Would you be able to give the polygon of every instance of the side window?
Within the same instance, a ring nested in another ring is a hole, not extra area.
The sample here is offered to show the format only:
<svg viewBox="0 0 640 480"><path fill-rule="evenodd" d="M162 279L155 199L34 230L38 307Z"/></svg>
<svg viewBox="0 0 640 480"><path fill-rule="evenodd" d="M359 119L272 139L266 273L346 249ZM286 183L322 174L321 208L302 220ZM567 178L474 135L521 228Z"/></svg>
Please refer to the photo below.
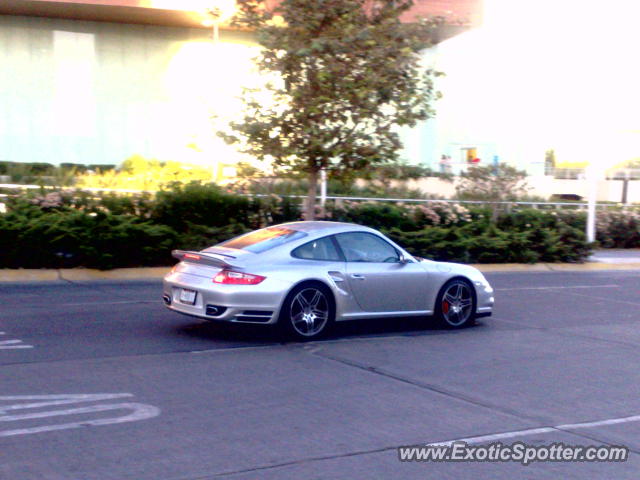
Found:
<svg viewBox="0 0 640 480"><path fill-rule="evenodd" d="M330 237L325 237L307 243L297 248L292 251L292 256L296 258L323 261L342 261L342 260L333 242Z"/></svg>
<svg viewBox="0 0 640 480"><path fill-rule="evenodd" d="M376 235L364 232L354 232L350 233L336 234L336 238L348 262L364 262L387 263L394 263L400 261L399 255L396 249L391 245Z"/></svg>

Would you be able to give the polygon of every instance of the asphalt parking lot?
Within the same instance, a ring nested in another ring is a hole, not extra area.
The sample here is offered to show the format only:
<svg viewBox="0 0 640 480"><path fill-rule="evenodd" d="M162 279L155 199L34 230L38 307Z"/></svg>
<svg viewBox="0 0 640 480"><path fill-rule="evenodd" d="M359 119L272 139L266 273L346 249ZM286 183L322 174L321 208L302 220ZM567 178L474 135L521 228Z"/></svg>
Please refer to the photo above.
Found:
<svg viewBox="0 0 640 480"><path fill-rule="evenodd" d="M496 291L496 314L463 331L445 331L429 327L416 318L342 324L330 339L306 344L281 343L270 329L209 324L168 311L161 307L159 282L66 282L0 285L0 480L91 480L95 479L188 480L218 478L328 479L523 478L637 479L640 466L640 271L487 273ZM632 451L629 460L617 463L535 463L526 467L516 463L399 463L397 447L471 438L480 443L495 440L543 445L561 442L571 445L624 445Z"/></svg>

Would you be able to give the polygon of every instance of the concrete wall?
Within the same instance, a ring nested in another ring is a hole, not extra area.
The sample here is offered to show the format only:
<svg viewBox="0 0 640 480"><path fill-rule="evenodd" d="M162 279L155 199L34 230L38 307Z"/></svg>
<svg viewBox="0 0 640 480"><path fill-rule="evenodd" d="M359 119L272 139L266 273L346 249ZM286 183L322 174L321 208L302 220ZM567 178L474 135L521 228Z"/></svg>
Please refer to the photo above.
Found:
<svg viewBox="0 0 640 480"><path fill-rule="evenodd" d="M586 201L589 191L589 184L584 180L566 180L543 176L532 176L527 178L527 183L531 187L530 194L547 199L554 194L573 194L580 195ZM431 177L422 179L403 182L402 184L411 189L417 189L429 194L446 198L456 198L455 182L445 182L438 178ZM597 187L597 202L621 202L623 182L618 180L600 180ZM640 203L640 181L629 181L627 199L628 203Z"/></svg>
<svg viewBox="0 0 640 480"><path fill-rule="evenodd" d="M527 181L532 188L532 193L546 198L554 194L576 194L581 196L586 199L589 194L589 183L585 180L575 180L555 179L543 176L541 177L530 177ZM597 201L622 202L623 181L619 180L601 180L597 182ZM628 182L627 199L628 203L640 203L640 181L636 180Z"/></svg>
<svg viewBox="0 0 640 480"><path fill-rule="evenodd" d="M250 57L255 54L255 46L245 34L222 32L220 45L211 45L209 30L78 21L0 15L0 160L26 162L118 164L133 154L198 163L209 163L214 156L233 156L222 142L212 138L211 114L230 108L229 99L241 91L238 76L246 76Z"/></svg>

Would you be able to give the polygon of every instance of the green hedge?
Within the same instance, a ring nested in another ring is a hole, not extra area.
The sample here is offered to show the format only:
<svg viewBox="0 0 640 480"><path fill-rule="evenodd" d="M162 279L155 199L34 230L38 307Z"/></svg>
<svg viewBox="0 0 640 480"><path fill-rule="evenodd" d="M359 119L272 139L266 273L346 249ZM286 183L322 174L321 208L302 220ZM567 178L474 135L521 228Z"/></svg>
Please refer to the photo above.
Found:
<svg viewBox="0 0 640 480"><path fill-rule="evenodd" d="M51 268L84 266L103 269L149 265L166 265L172 263L168 252L180 244L179 237L174 230L167 226L154 224L131 216L115 215L108 213L90 213L79 211L53 211L40 214L11 213L0 217L0 266L12 268Z"/></svg>
<svg viewBox="0 0 640 480"><path fill-rule="evenodd" d="M393 240L402 245L412 254L430 259L444 261L455 261L467 263L524 263L547 262L581 262L592 252L588 246L583 232L568 226L562 226L557 230L548 229L533 231L504 230L492 225L478 232L474 225L459 227L428 227L422 230L410 232L393 229L387 233Z"/></svg>
<svg viewBox="0 0 640 480"><path fill-rule="evenodd" d="M213 185L178 185L156 194L125 197L110 194L104 195L82 192L41 192L31 197L16 197L8 203L8 212L0 215L0 267L49 268L82 266L106 269L111 268L171 264L170 252L172 248L201 249L253 229L301 218L300 199L291 200L273 195L257 198L236 195ZM583 213L546 211L529 209L503 214L492 222L492 211L481 207L467 208L460 205L434 201L427 204L359 203L342 202L328 205L326 216L330 220L353 222L380 229L415 255L446 261L475 262L581 262L591 253L584 234L585 217ZM613 214L599 217L616 236L606 238L610 244L630 246L640 244L639 219Z"/></svg>
<svg viewBox="0 0 640 480"><path fill-rule="evenodd" d="M153 197L146 195L124 197L111 194L101 195L84 192L45 192L29 197L18 197L8 202L8 213L0 216L0 268L66 268L80 266L104 269L141 266L168 265L174 262L169 252L174 248L201 249L262 226L300 219L300 210L294 202L275 196L253 199L228 193L217 187L194 184L185 186L178 185Z"/></svg>

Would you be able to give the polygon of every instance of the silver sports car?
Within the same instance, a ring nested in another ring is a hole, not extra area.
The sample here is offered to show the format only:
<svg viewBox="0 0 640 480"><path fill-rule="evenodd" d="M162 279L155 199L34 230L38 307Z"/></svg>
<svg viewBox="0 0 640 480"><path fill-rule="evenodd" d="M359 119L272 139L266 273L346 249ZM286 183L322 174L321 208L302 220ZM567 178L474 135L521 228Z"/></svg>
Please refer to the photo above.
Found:
<svg viewBox="0 0 640 480"><path fill-rule="evenodd" d="M290 335L298 339L311 339L322 335L334 321L403 316L432 316L445 327L458 328L470 324L478 317L491 315L494 302L493 290L481 272L470 266L432 261L414 257L376 230L354 224L318 221L281 224L251 232L198 252L177 250L171 253L181 261L164 278L163 301L167 307L177 312L214 321L261 324L278 324Z"/></svg>

